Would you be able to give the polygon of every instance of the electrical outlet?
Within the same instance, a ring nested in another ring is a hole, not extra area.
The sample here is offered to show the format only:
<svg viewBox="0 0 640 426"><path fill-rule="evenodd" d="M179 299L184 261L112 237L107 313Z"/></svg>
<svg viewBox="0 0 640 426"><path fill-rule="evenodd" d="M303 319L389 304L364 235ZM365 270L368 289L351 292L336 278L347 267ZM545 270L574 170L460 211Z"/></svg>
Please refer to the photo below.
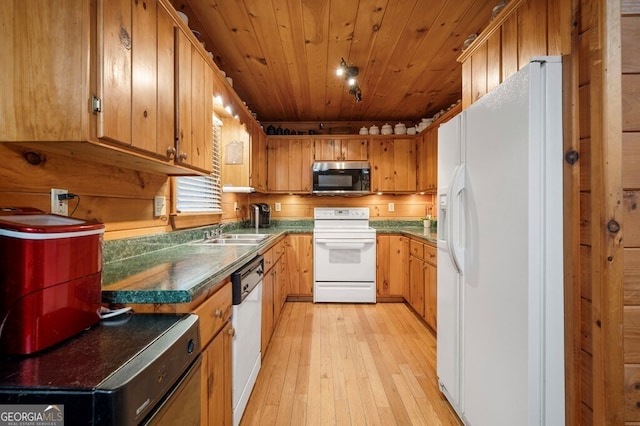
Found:
<svg viewBox="0 0 640 426"><path fill-rule="evenodd" d="M276 202L275 205L275 210L276 212L280 212L281 210L281 204L280 202Z"/></svg>
<svg viewBox="0 0 640 426"><path fill-rule="evenodd" d="M388 202L388 210L389 212L393 212L395 211L395 207L394 203L390 202L389 204Z"/></svg>
<svg viewBox="0 0 640 426"><path fill-rule="evenodd" d="M155 196L154 199L154 215L155 217L166 216L166 197L162 196Z"/></svg>
<svg viewBox="0 0 640 426"><path fill-rule="evenodd" d="M68 200L59 200L57 195L63 194L67 194L69 190L63 189L57 189L51 188L51 213L61 215L68 216Z"/></svg>

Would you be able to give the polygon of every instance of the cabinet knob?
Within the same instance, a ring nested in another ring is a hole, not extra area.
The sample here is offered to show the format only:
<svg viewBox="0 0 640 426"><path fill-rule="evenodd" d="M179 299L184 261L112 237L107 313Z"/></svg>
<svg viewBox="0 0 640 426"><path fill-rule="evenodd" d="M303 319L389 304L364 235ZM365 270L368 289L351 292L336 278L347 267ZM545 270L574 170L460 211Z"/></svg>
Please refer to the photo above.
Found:
<svg viewBox="0 0 640 426"><path fill-rule="evenodd" d="M233 337L234 335L235 337L235 328L230 328L228 331L228 335Z"/></svg>
<svg viewBox="0 0 640 426"><path fill-rule="evenodd" d="M169 148L168 146L166 153L167 151L167 157L169 158L173 158L175 156L176 152L176 151L175 147L171 146Z"/></svg>
<svg viewBox="0 0 640 426"><path fill-rule="evenodd" d="M179 159L183 161L187 159L188 156L186 152L181 152L179 156Z"/></svg>
<svg viewBox="0 0 640 426"><path fill-rule="evenodd" d="M216 309L214 315L214 316L218 318L222 317L222 313L224 312L220 309Z"/></svg>

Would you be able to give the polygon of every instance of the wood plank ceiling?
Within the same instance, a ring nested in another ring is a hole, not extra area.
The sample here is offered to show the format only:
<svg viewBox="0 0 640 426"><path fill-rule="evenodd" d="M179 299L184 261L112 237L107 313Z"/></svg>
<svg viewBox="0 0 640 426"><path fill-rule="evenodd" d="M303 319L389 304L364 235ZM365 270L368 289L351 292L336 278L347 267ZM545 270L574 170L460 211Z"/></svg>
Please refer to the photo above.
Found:
<svg viewBox="0 0 640 426"><path fill-rule="evenodd" d="M170 0L175 8L189 16L189 27L201 32L206 49L213 53L215 62L233 81L234 89L261 121L415 121L447 108L461 98L461 66L456 60L468 35L480 32L490 22L493 8L500 1L474 0ZM334 73L342 57L347 64L359 67L358 83L362 91L362 102L356 102L345 81Z"/></svg>

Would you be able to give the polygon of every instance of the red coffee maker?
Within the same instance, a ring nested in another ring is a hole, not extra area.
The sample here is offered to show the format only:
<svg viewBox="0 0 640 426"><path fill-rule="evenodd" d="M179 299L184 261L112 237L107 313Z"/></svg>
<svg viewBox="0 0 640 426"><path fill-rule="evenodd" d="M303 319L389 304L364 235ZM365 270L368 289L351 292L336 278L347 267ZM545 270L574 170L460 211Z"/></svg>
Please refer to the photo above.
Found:
<svg viewBox="0 0 640 426"><path fill-rule="evenodd" d="M101 298L102 248L103 224L62 216L48 214L33 208L0 208L0 352L8 354L30 354L47 348L75 335L98 322Z"/></svg>

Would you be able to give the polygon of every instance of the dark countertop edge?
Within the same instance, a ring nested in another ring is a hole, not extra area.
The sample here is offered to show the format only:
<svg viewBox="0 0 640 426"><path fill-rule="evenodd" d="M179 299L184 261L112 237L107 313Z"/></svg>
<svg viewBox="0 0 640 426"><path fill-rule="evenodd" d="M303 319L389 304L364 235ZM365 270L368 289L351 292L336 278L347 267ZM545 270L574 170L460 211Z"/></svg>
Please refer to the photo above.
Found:
<svg viewBox="0 0 640 426"><path fill-rule="evenodd" d="M289 234L313 234L313 227L303 226L301 227L293 227L261 228L259 233L269 233L273 235L223 267L217 270L210 275L200 280L189 289L173 290L102 290L102 302L116 304L164 304L191 303L205 293L214 289L235 271L251 260L266 248L273 244L276 240ZM432 244L437 244L436 233L431 231L429 235L424 235L424 228L420 227L413 228L404 226L396 228L386 226L375 229L378 234L400 234L421 239ZM232 233L253 233L254 229L239 229ZM125 260L131 262L134 258Z"/></svg>
<svg viewBox="0 0 640 426"><path fill-rule="evenodd" d="M423 227L407 228L409 227L402 227L397 229L389 228L381 228L376 230L378 234L399 234L416 238L420 239L428 243L435 245L437 245L437 233L433 230L429 232L429 235L425 235L425 231Z"/></svg>
<svg viewBox="0 0 640 426"><path fill-rule="evenodd" d="M190 303L207 292L214 289L235 271L257 256L260 252L280 238L288 233L308 233L313 231L301 228L288 230L269 228L264 228L259 232L273 234L273 236L266 239L233 261L200 280L189 289L171 290L114 290L102 289L101 298L103 303L116 304L163 304ZM241 230L233 233L253 233L253 230ZM131 261L136 258L131 258L122 261Z"/></svg>

